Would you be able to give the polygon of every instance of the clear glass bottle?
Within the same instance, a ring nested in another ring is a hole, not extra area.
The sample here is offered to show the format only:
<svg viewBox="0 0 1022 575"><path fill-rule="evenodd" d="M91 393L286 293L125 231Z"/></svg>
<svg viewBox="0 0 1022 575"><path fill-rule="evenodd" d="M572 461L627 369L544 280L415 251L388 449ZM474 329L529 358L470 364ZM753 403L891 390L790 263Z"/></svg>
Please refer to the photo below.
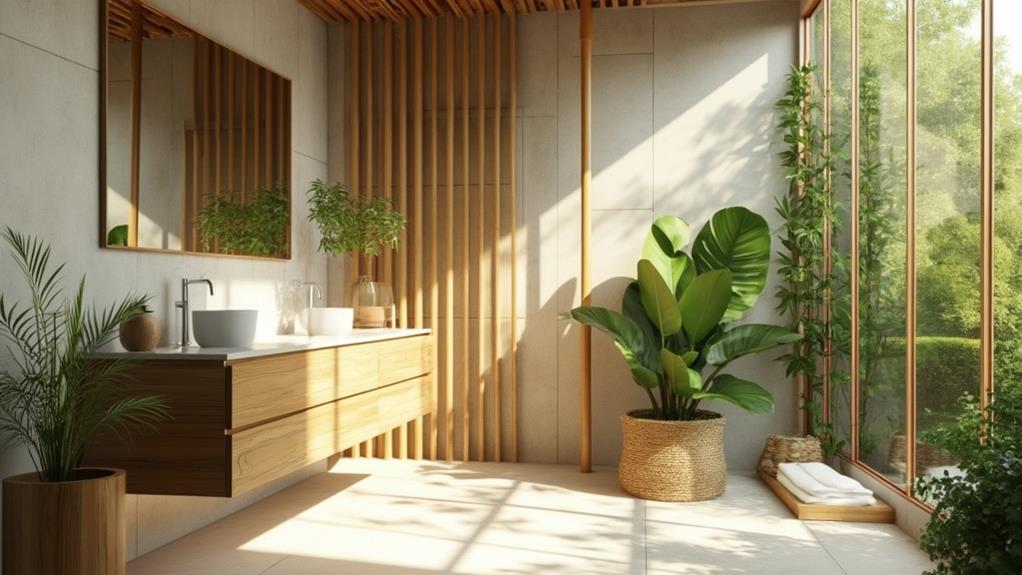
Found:
<svg viewBox="0 0 1022 575"><path fill-rule="evenodd" d="M382 282L374 281L371 277L363 275L358 278L352 287L352 306L355 310L354 328L376 328L395 327L394 320L395 316L393 291L390 286Z"/></svg>

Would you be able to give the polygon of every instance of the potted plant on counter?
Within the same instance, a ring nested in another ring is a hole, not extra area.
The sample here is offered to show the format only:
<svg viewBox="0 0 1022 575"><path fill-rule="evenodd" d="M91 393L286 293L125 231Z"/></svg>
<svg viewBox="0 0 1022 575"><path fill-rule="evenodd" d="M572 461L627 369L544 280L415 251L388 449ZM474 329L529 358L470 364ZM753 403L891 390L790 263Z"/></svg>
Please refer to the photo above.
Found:
<svg viewBox="0 0 1022 575"><path fill-rule="evenodd" d="M610 334L626 362L634 380L648 395L652 407L622 415L623 447L619 469L620 484L628 492L641 498L670 501L695 501L715 498L723 492L727 480L722 438L725 420L721 414L701 409L703 401L723 400L753 413L771 413L774 407L771 393L758 384L724 372L735 359L794 342L802 336L778 325L736 323L755 303L764 288L770 261L770 231L763 217L739 206L719 210L696 236L691 256L683 251L689 242L689 225L678 217L666 216L656 219L645 241L638 267L638 279L629 285L622 299L622 312L594 306L577 307L570 312L574 319Z"/></svg>
<svg viewBox="0 0 1022 575"><path fill-rule="evenodd" d="M151 423L167 415L162 401L154 397L123 396L124 370L130 365L124 361L93 361L94 353L117 337L119 324L141 313L149 297L131 296L108 308L97 310L85 304L84 276L70 299L65 299L61 288L63 265L51 267L49 246L8 229L2 234L27 284L28 304L13 303L0 292L0 335L10 353L0 364L5 366L0 372L0 441L25 447L37 471L6 478L3 483L3 567L4 573L117 574L125 571L125 476L122 470L79 467L86 448L98 434L110 432L122 436L135 425Z"/></svg>
<svg viewBox="0 0 1022 575"><path fill-rule="evenodd" d="M406 218L394 210L389 199L381 196L367 197L351 193L340 183L328 185L317 179L312 184L308 192L308 200L310 209L309 220L317 223L321 235L319 250L332 256L349 255L356 261L361 256L367 256L368 273L359 276L352 287L352 300L355 311L355 327L383 327L394 319L387 317L387 309L392 311L393 297L390 287L374 280L370 257L380 255L385 247L396 248L401 233L406 227Z"/></svg>

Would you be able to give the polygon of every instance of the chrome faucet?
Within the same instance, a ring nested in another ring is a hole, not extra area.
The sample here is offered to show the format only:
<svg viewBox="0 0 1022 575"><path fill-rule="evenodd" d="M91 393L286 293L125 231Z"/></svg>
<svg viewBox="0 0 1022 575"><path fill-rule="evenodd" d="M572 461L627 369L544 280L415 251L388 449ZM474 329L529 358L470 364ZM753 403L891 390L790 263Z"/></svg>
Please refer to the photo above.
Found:
<svg viewBox="0 0 1022 575"><path fill-rule="evenodd" d="M181 300L174 303L175 307L182 310L181 331L180 347L188 347L190 340L189 325L190 321L189 290L189 285L203 283L207 285L209 290L209 295L214 295L213 285L211 281L207 279L203 279L191 280L186 278L182 278L181 283Z"/></svg>

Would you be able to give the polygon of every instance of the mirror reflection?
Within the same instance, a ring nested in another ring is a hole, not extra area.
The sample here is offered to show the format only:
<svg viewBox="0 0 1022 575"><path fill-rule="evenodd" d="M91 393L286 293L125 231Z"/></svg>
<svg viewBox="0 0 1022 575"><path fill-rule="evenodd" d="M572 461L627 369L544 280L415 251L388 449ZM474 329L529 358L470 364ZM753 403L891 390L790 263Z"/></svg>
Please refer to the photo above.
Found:
<svg viewBox="0 0 1022 575"><path fill-rule="evenodd" d="M101 219L103 244L110 248L192 252L282 258L290 256L290 81L197 33L156 10L133 0L109 0L107 4L106 37L104 150L104 185Z"/></svg>

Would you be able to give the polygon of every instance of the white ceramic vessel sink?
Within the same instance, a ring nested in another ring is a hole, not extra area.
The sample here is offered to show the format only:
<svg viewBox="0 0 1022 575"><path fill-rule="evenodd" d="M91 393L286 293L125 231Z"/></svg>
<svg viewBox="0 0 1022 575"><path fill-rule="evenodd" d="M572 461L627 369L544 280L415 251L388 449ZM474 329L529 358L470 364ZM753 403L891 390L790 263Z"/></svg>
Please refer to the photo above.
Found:
<svg viewBox="0 0 1022 575"><path fill-rule="evenodd" d="M258 310L197 310L192 312L192 328L195 341L202 347L228 348L245 347L251 345L255 338L258 315Z"/></svg>
<svg viewBox="0 0 1022 575"><path fill-rule="evenodd" d="M321 308L308 308L308 325L309 335L341 336L349 334L352 330L354 315L354 308L321 307Z"/></svg>

